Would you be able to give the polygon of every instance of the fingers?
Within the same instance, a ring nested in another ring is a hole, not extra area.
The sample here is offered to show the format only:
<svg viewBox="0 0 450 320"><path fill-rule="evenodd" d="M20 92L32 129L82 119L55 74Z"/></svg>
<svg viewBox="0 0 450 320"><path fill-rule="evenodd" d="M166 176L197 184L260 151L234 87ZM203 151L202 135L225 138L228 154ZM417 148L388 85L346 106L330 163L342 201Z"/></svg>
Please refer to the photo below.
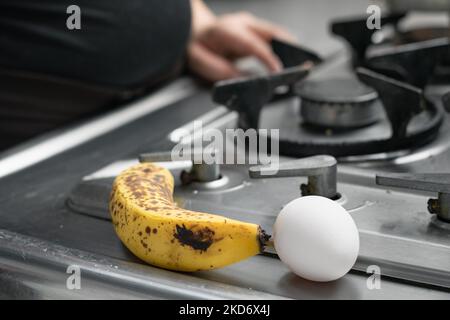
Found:
<svg viewBox="0 0 450 320"><path fill-rule="evenodd" d="M257 33L260 37L264 38L268 42L275 38L293 43L297 43L298 41L295 36L288 31L283 28L272 23L252 16L248 16L247 21L248 26L253 32Z"/></svg>
<svg viewBox="0 0 450 320"><path fill-rule="evenodd" d="M240 57L250 56L254 56L260 60L270 71L275 72L282 70L282 65L278 57L275 55L267 41L251 30L244 28L234 31L222 27L217 35L227 46L227 52Z"/></svg>
<svg viewBox="0 0 450 320"><path fill-rule="evenodd" d="M198 43L192 43L189 47L189 66L193 72L206 80L213 82L236 77L240 75L239 71L237 70L231 62L220 56L211 51L202 45Z"/></svg>
<svg viewBox="0 0 450 320"><path fill-rule="evenodd" d="M265 40L254 34L249 35L250 41L248 44L248 53L256 57L267 66L270 71L275 72L281 71L282 67L282 64L278 57L275 55L270 46Z"/></svg>
<svg viewBox="0 0 450 320"><path fill-rule="evenodd" d="M255 17L247 13L232 14L225 15L215 21L216 22L195 36L189 48L189 65L192 71L208 81L217 81L240 76L240 73L231 60L234 58L242 57L253 56L260 60L267 68L270 72L277 72L281 71L283 67L281 61L271 48L270 41L274 38L276 38L290 42L297 42L294 36L282 28L271 23Z"/></svg>

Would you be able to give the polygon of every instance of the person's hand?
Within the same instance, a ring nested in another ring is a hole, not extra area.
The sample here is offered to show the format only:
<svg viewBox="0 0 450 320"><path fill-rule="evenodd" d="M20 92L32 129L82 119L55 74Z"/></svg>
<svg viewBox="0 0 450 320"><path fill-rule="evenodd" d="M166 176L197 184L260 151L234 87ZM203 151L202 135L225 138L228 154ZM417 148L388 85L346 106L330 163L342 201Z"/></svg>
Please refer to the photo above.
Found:
<svg viewBox="0 0 450 320"><path fill-rule="evenodd" d="M248 13L236 13L215 17L200 0L193 0L193 34L188 50L188 64L192 72L211 82L236 77L241 74L233 63L237 58L253 56L259 59L270 71L275 72L281 70L282 66L278 58L273 52L270 46L271 39L277 38L295 42L295 38L282 28L271 23L255 17Z"/></svg>

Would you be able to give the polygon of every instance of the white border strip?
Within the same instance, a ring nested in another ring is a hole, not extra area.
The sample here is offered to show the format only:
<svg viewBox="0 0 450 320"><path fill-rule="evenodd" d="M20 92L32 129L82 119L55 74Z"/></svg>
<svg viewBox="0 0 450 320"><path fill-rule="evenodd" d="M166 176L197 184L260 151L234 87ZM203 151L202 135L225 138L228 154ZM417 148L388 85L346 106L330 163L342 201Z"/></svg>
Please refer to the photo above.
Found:
<svg viewBox="0 0 450 320"><path fill-rule="evenodd" d="M131 104L97 119L92 120L80 126L37 144L29 148L10 155L0 160L0 178L24 169L49 158L116 129L164 107L181 100L192 94L196 88L195 84L191 80L184 78L174 82L147 97L141 99Z"/></svg>

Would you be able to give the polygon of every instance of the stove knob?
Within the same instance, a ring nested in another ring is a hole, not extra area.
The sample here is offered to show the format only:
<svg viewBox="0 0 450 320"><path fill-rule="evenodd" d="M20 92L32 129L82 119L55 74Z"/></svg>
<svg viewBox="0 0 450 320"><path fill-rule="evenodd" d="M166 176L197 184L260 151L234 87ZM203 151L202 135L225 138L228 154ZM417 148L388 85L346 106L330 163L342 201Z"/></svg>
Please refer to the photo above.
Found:
<svg viewBox="0 0 450 320"><path fill-rule="evenodd" d="M192 182L211 182L221 179L220 166L217 162L210 163L209 161L205 163L205 155L207 155L209 160L212 160L213 156L219 152L218 150L211 151L207 154L204 149L201 150L194 150L187 155L182 156L184 159L188 159L193 162L191 171L183 171L181 177L182 184L188 184ZM150 162L169 162L173 161L172 154L169 150L169 152L165 152L141 154L139 158L140 163Z"/></svg>
<svg viewBox="0 0 450 320"><path fill-rule="evenodd" d="M440 221L450 222L450 174L445 173L439 174L391 174L379 175L375 178L378 185L385 186L424 191L438 193L438 199L430 199L428 202L428 211L432 214L436 214Z"/></svg>
<svg viewBox="0 0 450 320"><path fill-rule="evenodd" d="M280 163L275 166L273 165L251 167L249 170L249 174L251 178L258 179L292 177L308 177L308 183L300 186L301 191L303 196L314 195L326 197L333 200L337 200L339 197L337 190L337 162L334 157L325 155L321 155Z"/></svg>

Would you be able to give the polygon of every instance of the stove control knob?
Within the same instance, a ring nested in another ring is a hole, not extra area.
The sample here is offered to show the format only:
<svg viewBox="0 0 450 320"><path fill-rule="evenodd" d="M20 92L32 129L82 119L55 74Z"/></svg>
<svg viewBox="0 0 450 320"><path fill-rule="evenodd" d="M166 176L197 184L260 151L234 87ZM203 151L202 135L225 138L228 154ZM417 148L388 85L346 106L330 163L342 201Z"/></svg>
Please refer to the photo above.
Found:
<svg viewBox="0 0 450 320"><path fill-rule="evenodd" d="M303 196L314 195L326 197L335 200L339 198L339 195L337 191L337 162L334 157L325 155L318 155L320 156L315 156L281 163L262 166L251 167L249 170L249 174L251 178L258 179L292 177L308 177L308 183L300 186L301 191Z"/></svg>
<svg viewBox="0 0 450 320"><path fill-rule="evenodd" d="M218 150L207 151L203 149L201 150L194 150L187 155L183 155L183 159L189 159L192 163L192 169L189 171L183 171L181 175L181 180L183 184L188 184L192 182L211 182L221 179L220 164L214 161L214 155L217 154ZM138 157L141 163L148 162L169 162L173 161L172 153L170 151L166 152L162 152L142 154ZM209 156L206 158L210 161L205 161L205 155Z"/></svg>
<svg viewBox="0 0 450 320"><path fill-rule="evenodd" d="M378 185L385 186L424 191L431 192L435 192L439 195L437 199L430 199L428 202L428 209L431 214L436 214L441 221L450 222L450 174L443 173L441 174L398 174L390 173L382 176L378 174L376 181Z"/></svg>

